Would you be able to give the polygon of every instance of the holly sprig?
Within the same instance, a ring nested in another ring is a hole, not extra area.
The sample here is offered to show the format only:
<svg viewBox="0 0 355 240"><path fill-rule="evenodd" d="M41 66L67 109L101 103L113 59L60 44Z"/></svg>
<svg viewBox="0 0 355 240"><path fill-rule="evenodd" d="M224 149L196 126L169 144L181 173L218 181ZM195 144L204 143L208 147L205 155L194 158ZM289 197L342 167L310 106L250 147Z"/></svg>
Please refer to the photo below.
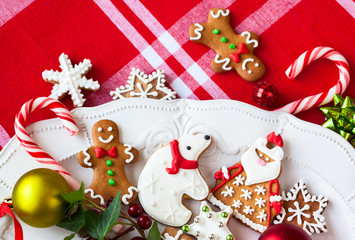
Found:
<svg viewBox="0 0 355 240"><path fill-rule="evenodd" d="M121 211L121 191L118 192L108 207L105 209L85 197L84 184L82 183L79 190L68 193L63 193L62 197L70 204L66 211L66 216L57 226L73 232L73 233L63 239L66 240L71 240L76 234L85 229L88 234L93 238L100 240L107 239L107 235L114 226L118 224L131 225L129 229L131 232L135 227L144 240L160 240L161 238L157 223L155 220L146 238L145 233L138 225L128 215ZM117 221L119 217L121 217L129 221L129 223L122 223ZM118 239L121 235L112 239Z"/></svg>

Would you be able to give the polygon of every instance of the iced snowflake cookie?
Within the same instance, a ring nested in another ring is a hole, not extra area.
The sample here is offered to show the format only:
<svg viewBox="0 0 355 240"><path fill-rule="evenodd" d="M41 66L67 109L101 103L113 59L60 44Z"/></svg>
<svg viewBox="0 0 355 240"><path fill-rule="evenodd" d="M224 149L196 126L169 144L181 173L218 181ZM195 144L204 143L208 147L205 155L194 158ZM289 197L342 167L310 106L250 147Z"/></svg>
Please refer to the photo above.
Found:
<svg viewBox="0 0 355 240"><path fill-rule="evenodd" d="M328 204L328 199L322 195L316 196L312 195L308 192L306 184L301 180L288 192L286 193L282 191L283 205L280 215L276 216L273 224L283 223L281 222L294 224L302 228L310 235L317 233L327 232L327 228L325 220L323 213Z"/></svg>
<svg viewBox="0 0 355 240"><path fill-rule="evenodd" d="M158 70L148 75L138 69L132 68L130 75L128 78L127 85L119 87L115 91L111 91L110 94L115 100L118 99L134 97L145 98L149 98L167 100L176 99L176 92L173 91L165 86L165 81L166 83L164 72L163 70Z"/></svg>
<svg viewBox="0 0 355 240"><path fill-rule="evenodd" d="M284 154L282 147L283 141L280 135L276 133L272 133L265 137L260 137L250 148L245 151L241 157L241 161L230 167L222 167L221 170L215 173L216 184L208 198L213 205L217 206L223 210L231 206L234 211L234 216L246 225L258 232L262 232L270 226L275 216L281 212L282 199L280 195L280 188L278 180L281 172L281 164Z"/></svg>
<svg viewBox="0 0 355 240"><path fill-rule="evenodd" d="M45 70L42 74L43 79L47 82L54 84L50 97L55 99L60 100L69 94L72 100L75 107L82 107L85 101L81 92L82 88L83 90L97 91L100 87L99 82L88 79L84 76L91 70L92 65L90 60L86 59L82 62L77 65L73 66L70 60L66 54L62 53L59 58L61 72L57 71L49 70Z"/></svg>
<svg viewBox="0 0 355 240"><path fill-rule="evenodd" d="M206 201L202 201L200 207L200 212L199 216L195 217L194 222L189 225L185 225L182 227L182 231L190 235L194 236L199 240L209 240L214 239L229 240L233 240L234 238L227 226L230 219L232 215L233 211L230 207L228 207L222 211L218 212L214 212L208 205Z"/></svg>
<svg viewBox="0 0 355 240"><path fill-rule="evenodd" d="M160 222L167 225L174 226L180 226L184 224L190 219L192 214L190 210L183 205L183 200L188 197L197 200L203 200L208 196L209 188L199 171L198 166L198 160L200 156L209 146L212 140L210 135L200 134L194 135L184 135L179 139L173 141L154 152L147 162L141 173L138 181L139 197L140 202L145 211L151 216Z"/></svg>
<svg viewBox="0 0 355 240"><path fill-rule="evenodd" d="M256 81L262 77L265 71L265 67L261 60L253 54L254 50L259 44L258 37L255 33L248 31L243 32L240 34L236 34L230 24L229 9L212 8L209 12L208 18L206 23L196 23L190 26L189 31L190 40L207 46L216 52L216 56L211 62L212 69L217 73L234 70L244 79L247 81Z"/></svg>
<svg viewBox="0 0 355 240"><path fill-rule="evenodd" d="M85 190L86 196L97 204L104 205L110 198L114 198L118 191L121 190L121 202L127 205L133 202L137 196L138 189L131 184L127 178L124 168L125 164L132 164L137 160L139 153L137 150L128 144L122 144L119 140L119 129L115 122L108 120L100 120L92 127L92 137L94 145L91 147L78 153L77 160L82 167L94 169L94 175L91 185Z"/></svg>
<svg viewBox="0 0 355 240"><path fill-rule="evenodd" d="M166 227L163 233L162 234L162 240L194 240L191 237L186 234L181 230L171 227Z"/></svg>

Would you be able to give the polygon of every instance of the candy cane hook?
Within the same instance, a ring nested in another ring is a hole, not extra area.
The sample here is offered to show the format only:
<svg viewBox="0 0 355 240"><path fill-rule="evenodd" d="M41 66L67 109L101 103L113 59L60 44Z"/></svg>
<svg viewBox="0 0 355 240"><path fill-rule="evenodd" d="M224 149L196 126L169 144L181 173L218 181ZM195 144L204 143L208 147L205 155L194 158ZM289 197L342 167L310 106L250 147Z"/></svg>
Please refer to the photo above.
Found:
<svg viewBox="0 0 355 240"><path fill-rule="evenodd" d="M327 91L322 92L312 96L297 100L282 107L273 111L287 112L292 114L296 114L302 111L307 110L315 106L321 106L326 104L333 100L335 94L342 94L345 90L349 84L350 80L349 67L347 60L338 52L331 48L327 47L317 47L307 51L300 55L290 67L285 72L288 78L293 79L309 64L314 61L320 58L325 58L331 60L335 64L339 71L339 78L336 84L331 88Z"/></svg>
<svg viewBox="0 0 355 240"><path fill-rule="evenodd" d="M61 165L35 143L28 133L26 129L26 121L28 116L33 112L38 109L46 108L52 111L59 117L62 122L64 126L69 132L72 135L78 132L78 128L74 120L69 111L63 104L58 101L51 98L45 97L39 97L31 100L25 103L21 108L16 116L14 126L16 135L21 144L30 156L34 158L37 162L41 163L45 167L54 170L61 174L66 180L72 189L75 190L79 189L80 185L78 181L71 176Z"/></svg>

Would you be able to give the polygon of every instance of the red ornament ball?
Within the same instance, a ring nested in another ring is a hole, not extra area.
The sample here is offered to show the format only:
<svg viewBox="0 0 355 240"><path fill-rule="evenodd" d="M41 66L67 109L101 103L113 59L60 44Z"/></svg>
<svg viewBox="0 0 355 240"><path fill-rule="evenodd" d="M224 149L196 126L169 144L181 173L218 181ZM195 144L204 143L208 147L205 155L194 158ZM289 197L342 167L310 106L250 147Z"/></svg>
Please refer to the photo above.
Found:
<svg viewBox="0 0 355 240"><path fill-rule="evenodd" d="M301 228L292 224L286 223L282 223L280 224L274 225L270 227L262 233L258 239L259 240L312 240L310 236Z"/></svg>
<svg viewBox="0 0 355 240"><path fill-rule="evenodd" d="M255 86L253 90L253 94L252 95L255 102L260 105L265 107L269 107L270 106L278 99L279 95L277 90L275 86L272 84L265 81L261 82L258 82Z"/></svg>
<svg viewBox="0 0 355 240"><path fill-rule="evenodd" d="M144 230L145 230L151 227L152 223L152 222L151 218L147 215L146 214L142 214L137 220L137 224Z"/></svg>
<svg viewBox="0 0 355 240"><path fill-rule="evenodd" d="M129 215L130 216L134 218L137 218L143 214L143 207L142 209L141 205L137 204L134 204L130 205L127 211Z"/></svg>

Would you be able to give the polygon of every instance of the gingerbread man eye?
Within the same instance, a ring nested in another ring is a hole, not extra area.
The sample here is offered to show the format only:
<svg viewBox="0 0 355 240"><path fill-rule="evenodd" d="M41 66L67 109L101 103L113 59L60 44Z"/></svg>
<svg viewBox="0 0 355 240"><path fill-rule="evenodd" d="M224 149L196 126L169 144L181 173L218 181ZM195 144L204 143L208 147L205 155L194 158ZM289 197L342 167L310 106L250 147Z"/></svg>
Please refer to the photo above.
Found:
<svg viewBox="0 0 355 240"><path fill-rule="evenodd" d="M108 129L107 130L111 132L113 130L112 127L108 127Z"/></svg>
<svg viewBox="0 0 355 240"><path fill-rule="evenodd" d="M99 132L103 131L102 130L102 128L100 127L96 130Z"/></svg>
<svg viewBox="0 0 355 240"><path fill-rule="evenodd" d="M191 150L191 146L187 146L186 148L187 150Z"/></svg>

